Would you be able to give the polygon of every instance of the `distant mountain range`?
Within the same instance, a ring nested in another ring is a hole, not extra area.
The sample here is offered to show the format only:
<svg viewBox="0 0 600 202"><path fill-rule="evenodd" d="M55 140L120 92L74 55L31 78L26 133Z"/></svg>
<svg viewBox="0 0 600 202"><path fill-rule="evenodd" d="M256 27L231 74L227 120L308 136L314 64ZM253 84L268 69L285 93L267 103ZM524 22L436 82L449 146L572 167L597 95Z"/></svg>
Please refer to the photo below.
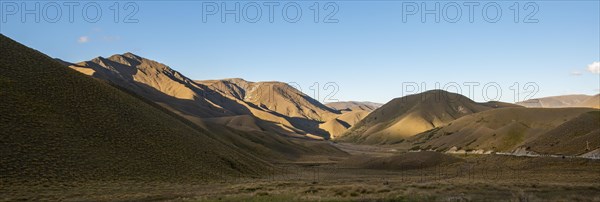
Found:
<svg viewBox="0 0 600 202"><path fill-rule="evenodd" d="M326 106L327 106L334 109L342 111L358 111L356 110L372 111L382 106L383 104L371 102L365 102L351 101L347 101L345 102L335 102L327 103Z"/></svg>
<svg viewBox="0 0 600 202"><path fill-rule="evenodd" d="M241 130L248 130L271 131L292 136L300 134L310 134L326 138L328 137L328 133L317 128L320 121L339 115L339 111L329 108L285 83L279 82L249 82L242 79L230 79L206 81L194 81L165 65L130 53L120 55L114 55L107 58L98 57L88 61L80 62L70 67L85 74L113 83L153 101L195 122L209 121L226 124L236 129L241 120L243 126L237 128Z"/></svg>
<svg viewBox="0 0 600 202"><path fill-rule="evenodd" d="M68 66L87 75L106 81L148 99L204 128L209 128L210 123L227 126L240 131L262 134L260 139L246 137L243 141L238 139L239 144L248 149L257 147L278 148L288 147L277 151L259 150L278 154L282 156L314 154L313 150L304 148L293 142L281 143L288 141L285 137L313 138L322 139L330 137L328 133L318 128L319 121L327 118L338 116L338 111L327 107L285 83L279 82L251 82L240 79L232 79L201 81L195 81L161 63L141 57L131 53L127 53L120 55L114 55L107 58L100 57ZM324 149L343 154L339 149L322 147ZM279 135L264 135L272 133Z"/></svg>
<svg viewBox="0 0 600 202"><path fill-rule="evenodd" d="M111 82L145 97L201 126L207 123L214 123L245 131L274 133L288 137L296 137L312 139L334 139L338 141L366 144L380 144L411 143L418 147L440 148L449 149L432 141L423 141L423 133L437 138L435 131L458 130L450 126L461 120L493 110L495 115L499 108L525 113L545 113L545 111L524 109L523 106L540 108L577 107L598 107L598 96L572 95L541 98L513 104L498 102L477 103L462 95L436 90L394 99L384 105L370 102L357 102L353 101L322 104L285 83L279 82L252 82L239 78L216 80L192 80L163 64L129 53L105 58L101 57L69 66L83 73ZM514 150L526 142L517 142L513 145L485 147L480 145L477 149L500 150ZM457 148L466 148L465 138L449 141ZM571 113L569 117L573 118L585 111L573 109L565 112ZM531 130L537 132L550 130L560 125L556 124L548 127ZM534 119L528 120L533 123L544 122L544 119ZM513 120L517 118L505 113L498 113ZM461 126L463 133L469 127ZM477 134L477 131L464 134ZM471 144L476 140L468 140Z"/></svg>
<svg viewBox="0 0 600 202"><path fill-rule="evenodd" d="M552 108L575 107L583 107L600 108L600 94L594 96L586 95L568 95L545 97L527 100L526 101L518 102L516 104L527 107L548 108Z"/></svg>
<svg viewBox="0 0 600 202"><path fill-rule="evenodd" d="M327 139L337 136L356 123L374 109L380 106L380 104L365 102L350 102L330 103L326 106L308 96L289 85L282 82L251 82L239 78L216 80L192 80L164 64L129 53L114 55L107 58L98 57L91 60L73 64L61 62L80 72L112 83L155 102L168 109L200 125L206 121L226 125L244 131L268 131L288 136Z"/></svg>

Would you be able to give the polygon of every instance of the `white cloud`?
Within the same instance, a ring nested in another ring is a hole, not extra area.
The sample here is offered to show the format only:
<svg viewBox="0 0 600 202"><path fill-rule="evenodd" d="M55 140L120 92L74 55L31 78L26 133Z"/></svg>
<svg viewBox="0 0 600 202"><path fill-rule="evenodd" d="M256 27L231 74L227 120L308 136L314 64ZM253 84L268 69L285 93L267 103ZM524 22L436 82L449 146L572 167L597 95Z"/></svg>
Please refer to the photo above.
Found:
<svg viewBox="0 0 600 202"><path fill-rule="evenodd" d="M579 71L573 71L569 74L572 76L580 76L583 74Z"/></svg>
<svg viewBox="0 0 600 202"><path fill-rule="evenodd" d="M600 74L600 62L593 62L593 63L587 66L587 70L591 72L592 73L596 74Z"/></svg>
<svg viewBox="0 0 600 202"><path fill-rule="evenodd" d="M78 38L77 42L80 43L85 43L89 42L89 37L87 36L82 36Z"/></svg>

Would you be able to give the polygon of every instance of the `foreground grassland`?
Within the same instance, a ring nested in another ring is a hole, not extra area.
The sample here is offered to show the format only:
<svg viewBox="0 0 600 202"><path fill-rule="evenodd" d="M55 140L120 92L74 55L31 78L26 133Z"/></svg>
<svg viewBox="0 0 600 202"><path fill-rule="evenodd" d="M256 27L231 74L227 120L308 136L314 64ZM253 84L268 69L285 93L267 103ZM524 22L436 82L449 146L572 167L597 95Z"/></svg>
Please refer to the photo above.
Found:
<svg viewBox="0 0 600 202"><path fill-rule="evenodd" d="M347 166L343 163L314 164L286 164L278 165L269 170L271 174L263 178L228 178L220 181L179 183L127 181L104 181L69 183L59 183L45 182L33 184L25 182L21 183L11 182L9 186L1 186L1 198L8 201L23 200L108 201L152 200L167 201L500 201L600 201L600 161L582 159L536 158L484 155L456 156L460 161L450 164L419 167L408 169L369 169Z"/></svg>

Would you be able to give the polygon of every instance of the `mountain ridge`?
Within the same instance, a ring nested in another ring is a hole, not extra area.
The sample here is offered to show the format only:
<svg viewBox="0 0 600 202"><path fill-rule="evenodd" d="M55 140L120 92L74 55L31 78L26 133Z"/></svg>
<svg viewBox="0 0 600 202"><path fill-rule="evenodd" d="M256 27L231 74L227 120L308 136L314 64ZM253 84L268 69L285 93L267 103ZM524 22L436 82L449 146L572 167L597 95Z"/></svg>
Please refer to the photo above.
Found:
<svg viewBox="0 0 600 202"><path fill-rule="evenodd" d="M88 77L66 67L61 63L0 34L0 49L4 56L0 58L0 85L0 92L3 102L0 106L0 138L0 150L2 154L0 158L0 181L36 182L44 181L133 180L145 181L150 180L173 181L201 181L233 176L259 176L264 174L264 169L270 164L252 155L242 152L231 145L224 144L217 140L211 132L197 128L163 111L156 106L120 90L106 82Z"/></svg>

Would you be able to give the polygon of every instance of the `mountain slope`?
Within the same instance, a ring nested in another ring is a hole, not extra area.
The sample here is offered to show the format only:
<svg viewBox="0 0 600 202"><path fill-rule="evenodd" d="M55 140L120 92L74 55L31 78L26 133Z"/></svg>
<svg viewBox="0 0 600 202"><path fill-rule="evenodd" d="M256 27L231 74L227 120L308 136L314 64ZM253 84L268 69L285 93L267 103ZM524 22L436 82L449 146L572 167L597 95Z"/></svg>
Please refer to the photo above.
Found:
<svg viewBox="0 0 600 202"><path fill-rule="evenodd" d="M357 110L372 111L382 106L383 104L376 103L370 102L364 102L349 101L345 102L336 102L328 103L325 105L333 109L335 109L341 111L355 111Z"/></svg>
<svg viewBox="0 0 600 202"><path fill-rule="evenodd" d="M309 158L312 156L319 156L325 153L334 156L344 156L348 154L330 145L323 141L313 141L309 138L305 138L305 136L283 136L277 133L277 128L272 128L273 125L267 124L259 119L250 115L244 115L203 119L183 114L176 110L171 110L177 115L190 121L194 124L210 132L211 137L218 140L227 145L231 145L238 148L247 153L250 153L266 161L280 163L282 162L293 161L300 158ZM165 104L160 104L165 108L170 108Z"/></svg>
<svg viewBox="0 0 600 202"><path fill-rule="evenodd" d="M542 154L555 154L578 155L588 152L600 147L600 111L596 110L580 114L580 115L556 127L537 138L524 144L525 147L534 152Z"/></svg>
<svg viewBox="0 0 600 202"><path fill-rule="evenodd" d="M231 123L240 117L249 115L258 118L252 121L261 126L264 130L292 136L309 133L327 137L328 133L317 128L320 121L328 120L339 112L325 106L288 85L280 82L250 82L240 79L215 80L207 81L193 81L164 64L129 53L120 55L114 55L107 58L98 57L92 60L78 63L70 67L85 74L111 82L162 105L187 118L210 119L222 123ZM253 130L257 128L245 127L237 127L241 130ZM240 124L228 124L233 127Z"/></svg>
<svg viewBox="0 0 600 202"><path fill-rule="evenodd" d="M514 106L515 105L503 104L476 103L464 96L457 94L439 90L433 90L422 93L394 99L371 113L341 136L341 141L346 141L369 144L388 143L394 143L402 141L406 138L434 128L442 126L463 116L492 109L496 107Z"/></svg>
<svg viewBox="0 0 600 202"><path fill-rule="evenodd" d="M326 120L331 117L335 116L338 112L324 105L289 85L282 82L251 82L237 78L232 79L214 80L196 80L197 83L205 85L217 92L243 101L249 103L258 108L265 111L270 111L287 117L298 118L304 118L319 121Z"/></svg>
<svg viewBox="0 0 600 202"><path fill-rule="evenodd" d="M600 108L600 94L597 94L597 95L589 97L589 98L585 100L580 103L577 104L579 108L580 107L585 107L596 108Z"/></svg>
<svg viewBox="0 0 600 202"><path fill-rule="evenodd" d="M258 175L262 173L267 164L257 158L239 151L212 138L213 134L203 131L168 113L152 103L141 100L106 83L87 77L36 51L28 48L0 34L0 68L0 97L3 101L0 105L0 153L0 177L2 181L24 181L31 182L45 180L55 181L88 180L115 180L119 179L134 180L193 180L212 179L241 174L248 175Z"/></svg>
<svg viewBox="0 0 600 202"><path fill-rule="evenodd" d="M354 126L355 125L371 113L369 111L361 110L356 110L354 111L346 112L336 118L348 125L350 126Z"/></svg>
<svg viewBox="0 0 600 202"><path fill-rule="evenodd" d="M561 96L555 96L547 97L532 99L516 103L516 104L527 107L546 108L550 108L573 107L580 107L582 102L588 99L593 96L585 95L563 95Z"/></svg>
<svg viewBox="0 0 600 202"><path fill-rule="evenodd" d="M334 118L319 125L319 129L320 128L326 131L330 134L330 139L337 139L350 128L353 126L365 117L372 111L380 107L381 104L369 102L361 102L349 101L347 102L336 102L325 104L330 108L338 110L342 113Z"/></svg>
<svg viewBox="0 0 600 202"><path fill-rule="evenodd" d="M371 112L365 110L355 109L355 111L341 111L344 113L337 117L319 125L319 129L320 128L326 131L330 134L330 139L337 139L350 128L353 126L369 114Z"/></svg>
<svg viewBox="0 0 600 202"><path fill-rule="evenodd" d="M339 115L339 112L324 105L291 86L282 82L252 82L237 78L232 79L195 81L198 83L206 86L216 92L230 98L246 104L254 116L260 119L276 123L280 123L286 127L292 128L303 132L328 138L330 134L318 127L320 123L334 118Z"/></svg>
<svg viewBox="0 0 600 202"><path fill-rule="evenodd" d="M306 156L320 155L325 152L335 155L346 155L346 153L332 146L311 140L310 134L316 134L325 137L329 136L326 132L317 128L318 122L303 116L295 117L289 117L277 112L263 109L251 102L244 100L247 95L252 97L253 93L248 91L258 85L262 85L262 82L253 83L238 79L207 81L193 81L176 71L163 64L129 53L121 55L114 55L104 59L100 57L71 67L83 73L87 71L95 72L91 76L111 82L126 90L152 101L199 126L216 134L215 138L221 140L225 144L230 144L267 161L287 161ZM300 105L306 110L315 105ZM287 91L299 93L290 87ZM287 102L295 102L297 99L288 99ZM290 148L284 149L274 149L286 146ZM214 126L215 124L229 126L225 127ZM288 139L280 136L293 137Z"/></svg>
<svg viewBox="0 0 600 202"><path fill-rule="evenodd" d="M129 90L137 94L159 103L167 103L177 109L204 118L209 118L245 114L251 113L246 107L229 99L223 97L218 93L213 92L204 86L198 84L180 73L161 63L140 57L131 53L126 53L122 55L113 55L107 58L98 57L88 61L78 63L70 67L81 72L113 83Z"/></svg>
<svg viewBox="0 0 600 202"><path fill-rule="evenodd" d="M415 136L409 140L421 149L432 149L440 151L446 151L454 147L459 150L480 150L502 152L512 152L522 147L530 151L548 154L580 154L585 152L586 141L590 142L592 149L600 147L600 111L587 108L556 108L552 109L532 108L500 108L462 117L450 123L446 126L434 129Z"/></svg>
<svg viewBox="0 0 600 202"><path fill-rule="evenodd" d="M351 126L346 123L336 118L332 119L319 125L319 129L320 128L324 130L329 132L331 140L332 139L334 139L338 138L339 135L344 133L344 132Z"/></svg>

